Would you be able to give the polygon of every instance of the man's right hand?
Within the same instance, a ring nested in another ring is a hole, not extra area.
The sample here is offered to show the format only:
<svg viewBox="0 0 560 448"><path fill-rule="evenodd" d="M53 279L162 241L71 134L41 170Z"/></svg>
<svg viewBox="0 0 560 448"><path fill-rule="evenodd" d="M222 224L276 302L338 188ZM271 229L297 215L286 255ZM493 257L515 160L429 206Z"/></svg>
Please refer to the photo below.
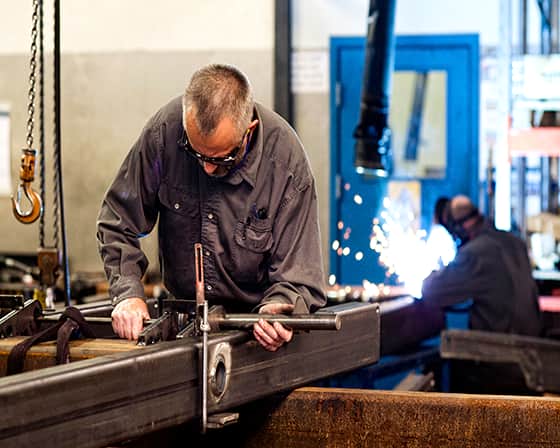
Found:
<svg viewBox="0 0 560 448"><path fill-rule="evenodd" d="M128 339L129 340L137 340L139 335L143 328L144 320L150 319L146 302L140 298L129 298L118 303L115 307L111 315L112 319L112 326L114 331L119 337Z"/></svg>

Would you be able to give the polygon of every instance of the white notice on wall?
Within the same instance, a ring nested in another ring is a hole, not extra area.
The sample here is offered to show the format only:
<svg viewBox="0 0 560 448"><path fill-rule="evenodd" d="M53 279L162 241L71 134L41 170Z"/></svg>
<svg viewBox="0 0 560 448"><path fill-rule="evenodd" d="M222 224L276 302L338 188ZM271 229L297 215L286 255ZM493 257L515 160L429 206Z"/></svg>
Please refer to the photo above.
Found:
<svg viewBox="0 0 560 448"><path fill-rule="evenodd" d="M11 165L10 160L10 116L7 108L0 107L0 196L6 196L11 194L11 184L10 169Z"/></svg>
<svg viewBox="0 0 560 448"><path fill-rule="evenodd" d="M324 93L328 92L328 54L326 50L324 51L296 51L292 53L292 93Z"/></svg>

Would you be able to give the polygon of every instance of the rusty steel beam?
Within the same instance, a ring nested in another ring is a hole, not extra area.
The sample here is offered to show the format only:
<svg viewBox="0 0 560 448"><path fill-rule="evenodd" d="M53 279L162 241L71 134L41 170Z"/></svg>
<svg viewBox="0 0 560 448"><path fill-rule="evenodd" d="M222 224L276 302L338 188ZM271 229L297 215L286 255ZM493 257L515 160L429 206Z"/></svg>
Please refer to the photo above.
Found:
<svg viewBox="0 0 560 448"><path fill-rule="evenodd" d="M236 442L235 446L247 448L277 448L384 447L446 447L487 448L560 447L560 426L557 419L560 414L560 398L469 395L419 392L400 392L346 389L303 388L293 392L282 401L266 409L266 405L261 405L251 413L242 413L240 426L231 434L214 434L213 443L225 442L225 437Z"/></svg>

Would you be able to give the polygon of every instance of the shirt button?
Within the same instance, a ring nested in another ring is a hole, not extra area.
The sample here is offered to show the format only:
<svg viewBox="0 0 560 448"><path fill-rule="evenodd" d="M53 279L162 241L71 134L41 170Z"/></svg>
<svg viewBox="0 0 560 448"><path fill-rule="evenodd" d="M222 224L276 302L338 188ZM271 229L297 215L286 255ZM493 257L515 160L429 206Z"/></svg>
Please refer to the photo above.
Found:
<svg viewBox="0 0 560 448"><path fill-rule="evenodd" d="M211 213L208 214L208 219L212 220L213 218L213 214Z"/></svg>
<svg viewBox="0 0 560 448"><path fill-rule="evenodd" d="M174 206L174 207L177 211L180 207L180 204L179 203L175 203Z"/></svg>
<svg viewBox="0 0 560 448"><path fill-rule="evenodd" d="M210 256L210 252L207 250L206 249L205 254L206 256Z"/></svg>
<svg viewBox="0 0 560 448"><path fill-rule="evenodd" d="M206 288L209 292L210 291L213 289L212 286L213 285L207 285Z"/></svg>

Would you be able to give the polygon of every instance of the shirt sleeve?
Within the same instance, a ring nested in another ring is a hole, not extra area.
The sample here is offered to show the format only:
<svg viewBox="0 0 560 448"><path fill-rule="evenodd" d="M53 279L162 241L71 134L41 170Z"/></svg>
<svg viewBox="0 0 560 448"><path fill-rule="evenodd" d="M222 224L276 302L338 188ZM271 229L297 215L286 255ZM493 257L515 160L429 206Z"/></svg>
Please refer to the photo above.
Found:
<svg viewBox="0 0 560 448"><path fill-rule="evenodd" d="M97 222L97 235L98 247L110 286L109 291L114 303L133 297L145 298L144 290L141 280L149 263L140 246L140 238L148 234L153 228L157 219L157 193L161 175L161 162L158 151L159 135L157 127L147 126L128 154L108 191L103 201Z"/></svg>
<svg viewBox="0 0 560 448"><path fill-rule="evenodd" d="M424 281L422 287L422 297L426 300L442 307L450 306L464 301L475 296L478 292L476 277L479 267L475 257L467 251L463 251L459 250L455 259L444 268L438 271L432 272Z"/></svg>
<svg viewBox="0 0 560 448"><path fill-rule="evenodd" d="M323 266L320 241L320 234L317 216L317 197L313 180L307 182L300 186L294 184L286 196L275 220L273 233L275 242L275 248L270 259L269 278L272 286L266 290L263 299L257 308L272 302L290 303L295 305L294 313L303 313L315 310L325 305L326 301Z"/></svg>

